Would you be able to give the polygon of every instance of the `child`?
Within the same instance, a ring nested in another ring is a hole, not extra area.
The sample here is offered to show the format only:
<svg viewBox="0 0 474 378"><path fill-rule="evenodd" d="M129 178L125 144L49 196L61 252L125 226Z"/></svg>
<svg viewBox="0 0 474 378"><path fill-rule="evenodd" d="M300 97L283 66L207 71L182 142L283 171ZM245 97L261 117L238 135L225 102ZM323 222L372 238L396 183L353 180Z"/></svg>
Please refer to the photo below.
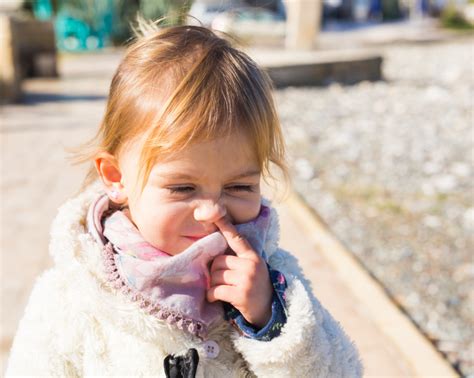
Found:
<svg viewBox="0 0 474 378"><path fill-rule="evenodd" d="M177 377L332 377L361 376L362 369L356 349L338 324L315 298L294 257L278 247L279 230L277 213L260 193L260 178L271 177L268 164L273 163L288 177L284 157L284 143L274 107L268 78L248 56L230 46L228 42L203 27L183 26L157 30L146 23L142 35L128 49L112 81L106 112L92 149L83 157L94 162L82 193L61 207L52 227L50 249L55 265L37 280L14 340L7 369L7 375L63 376L110 375Z"/></svg>

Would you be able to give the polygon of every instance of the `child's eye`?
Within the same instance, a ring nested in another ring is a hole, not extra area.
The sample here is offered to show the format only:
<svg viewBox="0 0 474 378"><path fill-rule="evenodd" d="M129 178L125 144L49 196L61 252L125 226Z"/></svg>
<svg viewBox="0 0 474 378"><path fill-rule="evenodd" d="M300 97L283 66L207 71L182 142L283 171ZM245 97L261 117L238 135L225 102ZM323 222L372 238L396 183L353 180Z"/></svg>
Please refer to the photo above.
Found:
<svg viewBox="0 0 474 378"><path fill-rule="evenodd" d="M246 191L251 192L253 191L251 186L247 185L237 185L235 186L229 187L229 189L237 191Z"/></svg>
<svg viewBox="0 0 474 378"><path fill-rule="evenodd" d="M187 193L193 191L194 189L193 187L185 186L181 187L172 187L167 189L172 193Z"/></svg>

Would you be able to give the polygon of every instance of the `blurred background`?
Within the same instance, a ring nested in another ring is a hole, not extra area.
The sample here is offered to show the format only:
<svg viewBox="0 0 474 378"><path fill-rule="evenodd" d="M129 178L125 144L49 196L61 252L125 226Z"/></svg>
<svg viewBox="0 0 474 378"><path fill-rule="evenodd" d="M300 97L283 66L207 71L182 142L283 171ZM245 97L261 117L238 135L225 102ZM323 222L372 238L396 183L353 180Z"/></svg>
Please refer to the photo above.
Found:
<svg viewBox="0 0 474 378"><path fill-rule="evenodd" d="M96 0L0 0L0 52L1 218L2 360L4 364L15 332L36 276L51 264L47 251L49 227L59 205L78 191L87 167L71 166L66 150L92 137L102 118L110 80L132 35L130 25L138 13L151 20L166 16L163 27L178 24L201 24L234 35L243 49L269 73L275 85L274 93L287 144L294 190L359 262L365 271L382 285L389 300L409 318L449 365L460 376L474 377L474 262L473 258L474 202L473 174L474 148L474 35L474 0L250 0L246 1ZM373 375L385 375L382 367Z"/></svg>

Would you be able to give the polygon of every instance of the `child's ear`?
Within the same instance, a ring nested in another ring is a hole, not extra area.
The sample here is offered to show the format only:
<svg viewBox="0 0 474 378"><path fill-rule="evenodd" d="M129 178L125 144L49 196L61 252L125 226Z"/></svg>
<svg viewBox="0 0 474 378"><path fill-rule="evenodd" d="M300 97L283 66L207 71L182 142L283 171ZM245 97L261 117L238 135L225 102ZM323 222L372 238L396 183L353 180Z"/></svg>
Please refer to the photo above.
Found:
<svg viewBox="0 0 474 378"><path fill-rule="evenodd" d="M127 198L121 181L122 175L117 159L112 154L105 152L101 152L94 161L97 172L103 183L107 194L112 201L118 204L122 204L126 202Z"/></svg>

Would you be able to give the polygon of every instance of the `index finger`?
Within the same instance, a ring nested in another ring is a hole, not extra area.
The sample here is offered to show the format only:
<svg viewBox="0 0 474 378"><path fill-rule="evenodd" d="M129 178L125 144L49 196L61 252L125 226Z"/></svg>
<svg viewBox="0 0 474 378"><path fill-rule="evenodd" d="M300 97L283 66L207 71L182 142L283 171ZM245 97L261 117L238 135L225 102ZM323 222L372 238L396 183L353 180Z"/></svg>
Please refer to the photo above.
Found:
<svg viewBox="0 0 474 378"><path fill-rule="evenodd" d="M223 217L218 220L215 223L227 241L230 247L236 254L239 257L250 259L254 259L259 256L253 249L249 242L245 238L244 236L239 233L235 227L229 220Z"/></svg>

